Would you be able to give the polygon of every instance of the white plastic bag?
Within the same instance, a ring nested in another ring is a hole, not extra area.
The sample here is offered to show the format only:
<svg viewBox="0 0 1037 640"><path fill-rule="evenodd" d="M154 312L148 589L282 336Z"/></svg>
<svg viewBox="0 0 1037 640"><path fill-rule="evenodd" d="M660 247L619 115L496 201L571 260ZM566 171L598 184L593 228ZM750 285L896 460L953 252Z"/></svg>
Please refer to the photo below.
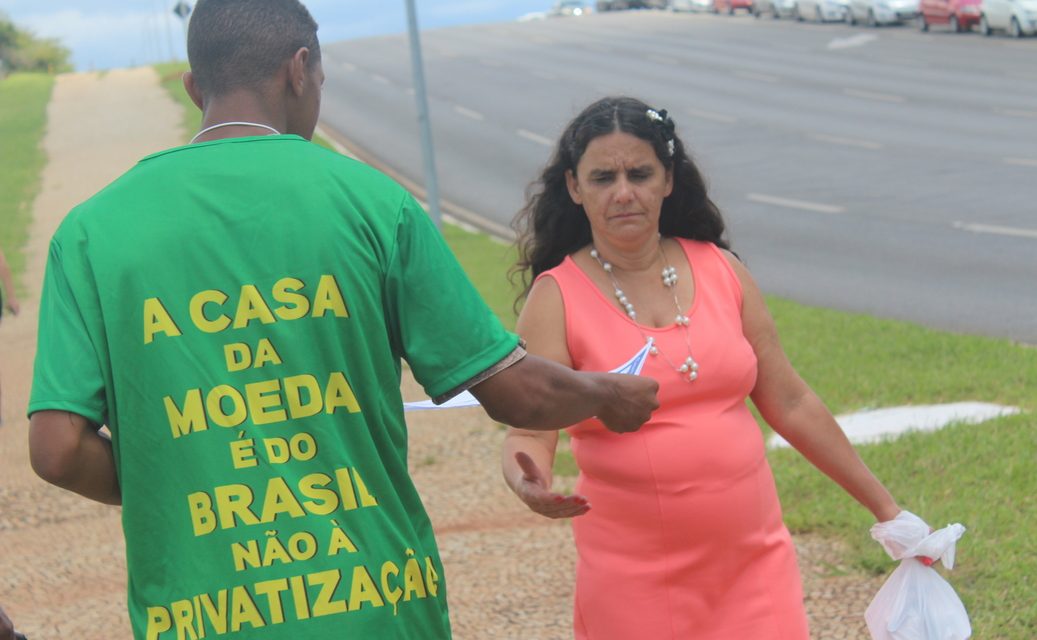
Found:
<svg viewBox="0 0 1037 640"><path fill-rule="evenodd" d="M926 558L931 563L939 558L947 569L953 569L956 541L965 533L965 526L954 524L929 534L930 528L920 517L903 510L894 520L876 524L871 529L871 536L879 542L894 560L901 560L900 566L890 575L865 612L865 619L873 640L964 640L970 637L972 632L967 612L954 590L939 573L915 557Z"/></svg>

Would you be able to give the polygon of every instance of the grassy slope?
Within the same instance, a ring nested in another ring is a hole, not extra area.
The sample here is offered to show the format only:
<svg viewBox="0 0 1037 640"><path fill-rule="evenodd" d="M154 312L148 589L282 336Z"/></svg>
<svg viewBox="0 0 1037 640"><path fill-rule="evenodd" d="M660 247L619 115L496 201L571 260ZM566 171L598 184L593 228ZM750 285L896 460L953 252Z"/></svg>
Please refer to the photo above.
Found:
<svg viewBox="0 0 1037 640"><path fill-rule="evenodd" d="M0 81L0 138L3 142L3 151L0 155L0 245L17 280L24 269L25 259L22 250L27 238L32 203L39 189L40 175L45 159L40 144L46 125L46 107L52 91L54 76L40 74L14 74Z"/></svg>
<svg viewBox="0 0 1037 640"><path fill-rule="evenodd" d="M1031 526L1037 492L1034 453L1037 449L1037 350L1005 341L949 334L903 323L808 307L773 298L769 301L790 359L836 413L896 405L975 400L1013 404L1028 410L1024 415L996 420L981 427L956 426L935 434L913 434L892 442L860 447L862 457L904 505L938 527L952 521L962 521L970 530L959 545L958 564L950 579L971 613L976 637L1021 640L1037 637L1037 551ZM869 571L886 572L893 566L869 535L870 516L793 451L775 451L770 454L789 526L795 532L814 531L846 541L854 564ZM446 224L443 233L478 288L507 326L513 326L512 302L514 295L504 275L514 256L513 250L485 237ZM572 470L571 461L562 456L559 464ZM186 130L197 130L197 117Z"/></svg>

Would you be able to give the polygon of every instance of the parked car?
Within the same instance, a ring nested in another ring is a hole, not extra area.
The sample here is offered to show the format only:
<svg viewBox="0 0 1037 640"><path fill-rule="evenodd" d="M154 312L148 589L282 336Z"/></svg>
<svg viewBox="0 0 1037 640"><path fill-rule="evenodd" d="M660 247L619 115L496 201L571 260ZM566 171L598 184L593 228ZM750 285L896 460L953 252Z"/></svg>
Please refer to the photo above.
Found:
<svg viewBox="0 0 1037 640"><path fill-rule="evenodd" d="M840 22L845 19L847 7L844 3L837 0L794 0L794 14L798 21L811 20L819 23L823 23L833 21Z"/></svg>
<svg viewBox="0 0 1037 640"><path fill-rule="evenodd" d="M795 9L796 4L795 0L754 0L751 12L757 18L768 15L775 19L782 18L791 18L796 16Z"/></svg>
<svg viewBox="0 0 1037 640"><path fill-rule="evenodd" d="M712 13L723 13L731 15L737 10L744 10L747 12L752 12L753 0L713 0L713 4Z"/></svg>
<svg viewBox="0 0 1037 640"><path fill-rule="evenodd" d="M558 0L554 5L548 15L554 17L565 17L586 15L592 11L590 7L584 2L580 0Z"/></svg>
<svg viewBox="0 0 1037 640"><path fill-rule="evenodd" d="M597 0L596 5L596 9L600 12L607 11L633 9L665 9L667 5L667 0Z"/></svg>
<svg viewBox="0 0 1037 640"><path fill-rule="evenodd" d="M918 21L920 31L927 31L931 25L948 25L951 31L957 32L968 31L974 26L979 24L981 12L981 0L921 0Z"/></svg>
<svg viewBox="0 0 1037 640"><path fill-rule="evenodd" d="M1037 35L1037 0L983 0L981 4L980 31L985 35L990 36L993 30L1005 30L1010 36L1018 38L1027 35Z"/></svg>
<svg viewBox="0 0 1037 640"><path fill-rule="evenodd" d="M713 0L671 0L669 7L671 11L678 12L707 12L712 10L713 4Z"/></svg>
<svg viewBox="0 0 1037 640"><path fill-rule="evenodd" d="M895 24L915 20L919 12L919 0L850 0L845 20L852 25L862 22L869 26L874 27L884 24Z"/></svg>

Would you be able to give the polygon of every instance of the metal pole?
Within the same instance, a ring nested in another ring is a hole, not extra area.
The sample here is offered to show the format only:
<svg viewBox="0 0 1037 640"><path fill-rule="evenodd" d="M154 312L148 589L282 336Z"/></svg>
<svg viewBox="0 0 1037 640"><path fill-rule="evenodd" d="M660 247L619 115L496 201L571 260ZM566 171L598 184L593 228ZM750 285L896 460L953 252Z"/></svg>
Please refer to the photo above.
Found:
<svg viewBox="0 0 1037 640"><path fill-rule="evenodd" d="M412 70L420 130L426 182L426 196L432 220L438 229L441 223L439 204L438 186L427 97L417 19L414 0L406 0L408 16Z"/></svg>

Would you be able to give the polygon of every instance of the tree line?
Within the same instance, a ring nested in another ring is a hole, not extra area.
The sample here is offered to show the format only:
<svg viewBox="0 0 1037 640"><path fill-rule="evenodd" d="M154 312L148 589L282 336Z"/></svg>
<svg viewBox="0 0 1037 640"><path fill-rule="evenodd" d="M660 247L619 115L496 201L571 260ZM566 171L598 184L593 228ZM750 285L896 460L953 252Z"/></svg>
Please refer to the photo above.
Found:
<svg viewBox="0 0 1037 640"><path fill-rule="evenodd" d="M12 72L21 71L55 73L71 70L70 58L71 52L56 39L39 37L30 31L19 27L0 11L0 77Z"/></svg>

